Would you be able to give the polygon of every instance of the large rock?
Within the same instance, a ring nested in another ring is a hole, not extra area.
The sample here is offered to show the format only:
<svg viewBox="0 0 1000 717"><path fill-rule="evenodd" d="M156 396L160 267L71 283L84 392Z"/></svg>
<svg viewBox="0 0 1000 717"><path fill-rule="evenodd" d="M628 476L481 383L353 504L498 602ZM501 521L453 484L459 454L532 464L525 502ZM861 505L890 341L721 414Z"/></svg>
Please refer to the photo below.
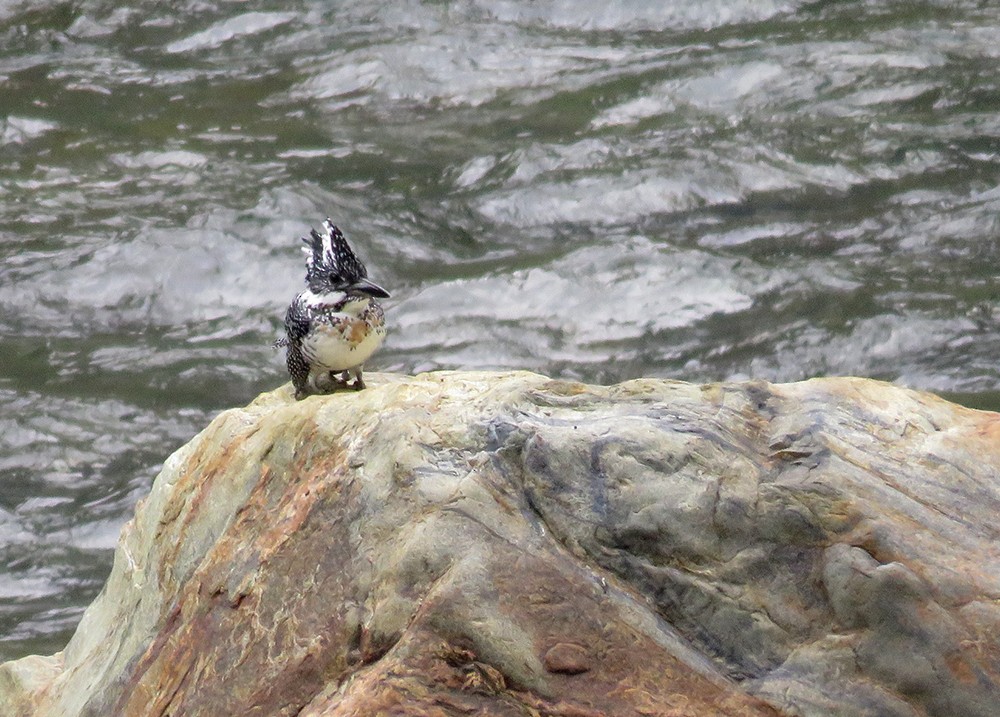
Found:
<svg viewBox="0 0 1000 717"><path fill-rule="evenodd" d="M1000 713L1000 415L963 409L932 396L860 379L815 380L783 386L755 382L698 386L655 379L598 388L525 373L437 373L411 377L372 375L368 390L293 401L289 387L262 396L246 408L227 411L171 458L121 538L111 576L63 654L8 663L0 669L0 701L12 714L57 717L125 715L765 715L994 717Z"/></svg>

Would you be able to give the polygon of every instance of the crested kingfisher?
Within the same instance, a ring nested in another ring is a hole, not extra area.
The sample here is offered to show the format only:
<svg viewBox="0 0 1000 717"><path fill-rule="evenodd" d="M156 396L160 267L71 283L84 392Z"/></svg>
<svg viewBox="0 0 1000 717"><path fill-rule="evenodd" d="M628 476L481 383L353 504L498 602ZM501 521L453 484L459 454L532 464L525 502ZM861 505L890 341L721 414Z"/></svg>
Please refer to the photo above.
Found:
<svg viewBox="0 0 1000 717"><path fill-rule="evenodd" d="M389 292L367 279L367 269L354 253L342 233L328 218L324 223L322 233L311 229L308 237L302 237L307 255L306 290L298 294L288 307L284 323L286 336L276 342L276 346L286 346L286 364L294 386L296 399L348 387L361 391L365 386L362 376L363 364L382 343L387 333L383 309L376 299L389 297Z"/></svg>

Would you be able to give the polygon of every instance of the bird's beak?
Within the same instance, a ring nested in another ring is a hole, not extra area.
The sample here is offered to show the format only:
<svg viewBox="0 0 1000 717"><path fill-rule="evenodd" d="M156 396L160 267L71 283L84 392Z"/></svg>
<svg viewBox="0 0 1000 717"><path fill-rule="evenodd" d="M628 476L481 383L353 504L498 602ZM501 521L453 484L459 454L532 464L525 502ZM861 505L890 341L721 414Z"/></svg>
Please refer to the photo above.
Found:
<svg viewBox="0 0 1000 717"><path fill-rule="evenodd" d="M367 279L360 279L351 285L350 290L352 292L367 294L374 297L383 298L389 298L390 294L386 290L375 284Z"/></svg>

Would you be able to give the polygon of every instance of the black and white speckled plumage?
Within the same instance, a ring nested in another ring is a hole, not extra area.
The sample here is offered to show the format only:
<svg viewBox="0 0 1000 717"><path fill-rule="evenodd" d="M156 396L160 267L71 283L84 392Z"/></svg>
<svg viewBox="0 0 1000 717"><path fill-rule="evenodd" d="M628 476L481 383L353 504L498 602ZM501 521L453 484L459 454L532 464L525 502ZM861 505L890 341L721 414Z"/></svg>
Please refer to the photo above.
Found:
<svg viewBox="0 0 1000 717"><path fill-rule="evenodd" d="M348 386L348 380L353 376L352 387L359 390L365 386L362 377L363 364L382 342L386 333L383 310L376 299L388 297L389 293L367 279L367 268L356 256L339 229L328 218L323 224L324 234L313 230L303 240L307 246L307 290L297 295L288 308L285 319L286 337L277 343L287 347L286 364L298 398Z"/></svg>

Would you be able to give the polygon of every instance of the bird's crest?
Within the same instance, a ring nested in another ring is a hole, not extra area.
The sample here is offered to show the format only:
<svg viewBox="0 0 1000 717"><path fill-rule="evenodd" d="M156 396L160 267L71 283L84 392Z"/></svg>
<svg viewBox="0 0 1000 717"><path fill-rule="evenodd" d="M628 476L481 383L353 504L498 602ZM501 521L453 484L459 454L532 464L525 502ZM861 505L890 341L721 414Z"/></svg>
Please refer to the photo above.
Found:
<svg viewBox="0 0 1000 717"><path fill-rule="evenodd" d="M342 289L362 279L368 278L365 265L355 255L341 231L328 218L323 225L324 233L311 229L308 237L302 237L302 241L308 246L304 250L307 255L307 271L306 280L312 290L330 289Z"/></svg>

